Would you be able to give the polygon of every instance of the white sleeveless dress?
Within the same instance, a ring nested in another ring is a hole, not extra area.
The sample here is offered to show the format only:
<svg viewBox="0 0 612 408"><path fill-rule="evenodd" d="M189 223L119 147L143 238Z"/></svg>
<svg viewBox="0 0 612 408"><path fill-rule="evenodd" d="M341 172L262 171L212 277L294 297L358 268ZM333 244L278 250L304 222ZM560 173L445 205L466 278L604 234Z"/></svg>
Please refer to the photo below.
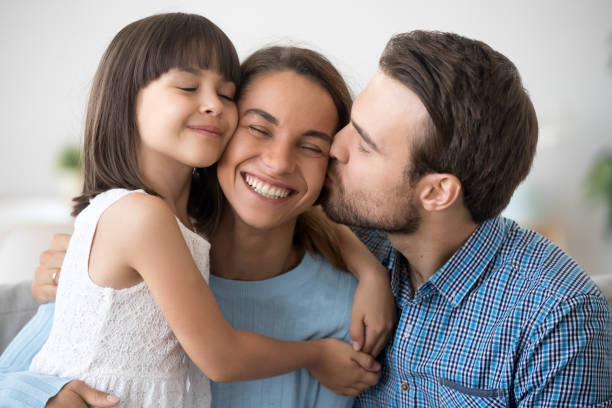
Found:
<svg viewBox="0 0 612 408"><path fill-rule="evenodd" d="M101 287L90 280L88 273L88 259L95 230L101 214L114 203L128 194L145 192L113 189L96 196L75 220L75 229L66 254L59 280L53 325L49 338L32 362L29 370L85 381L91 387L111 393L121 398L120 407L192 407L205 408L210 406L210 381L190 361L170 328L149 291L144 281L132 287L119 290ZM207 281L209 276L209 253L210 243L178 222L181 231L197 266ZM167 271L172 274L181 271Z"/></svg>

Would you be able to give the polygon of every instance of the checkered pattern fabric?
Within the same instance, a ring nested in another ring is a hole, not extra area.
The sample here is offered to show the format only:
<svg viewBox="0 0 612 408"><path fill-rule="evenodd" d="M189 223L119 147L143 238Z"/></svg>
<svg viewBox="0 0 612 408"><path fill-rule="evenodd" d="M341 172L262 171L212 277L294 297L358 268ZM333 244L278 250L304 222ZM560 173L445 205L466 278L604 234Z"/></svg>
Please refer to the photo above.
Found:
<svg viewBox="0 0 612 408"><path fill-rule="evenodd" d="M462 247L431 278L414 292L409 280L407 261L391 245L384 234L376 231L355 230L360 237L391 272L392 289L397 299L399 321L394 338L383 353L383 371L380 383L356 399L356 407L612 407L612 313L604 296L576 263L557 247L536 233L521 228L513 221L498 217L481 224Z"/></svg>

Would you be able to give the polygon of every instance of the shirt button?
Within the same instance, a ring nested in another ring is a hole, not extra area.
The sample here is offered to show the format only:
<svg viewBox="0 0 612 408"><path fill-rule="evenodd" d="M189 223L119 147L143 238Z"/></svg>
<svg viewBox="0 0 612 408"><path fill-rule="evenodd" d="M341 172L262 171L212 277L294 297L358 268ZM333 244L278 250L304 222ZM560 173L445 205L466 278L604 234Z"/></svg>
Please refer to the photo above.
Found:
<svg viewBox="0 0 612 408"><path fill-rule="evenodd" d="M410 386L406 383L402 383L400 387L402 390L403 391L408 391L409 387Z"/></svg>

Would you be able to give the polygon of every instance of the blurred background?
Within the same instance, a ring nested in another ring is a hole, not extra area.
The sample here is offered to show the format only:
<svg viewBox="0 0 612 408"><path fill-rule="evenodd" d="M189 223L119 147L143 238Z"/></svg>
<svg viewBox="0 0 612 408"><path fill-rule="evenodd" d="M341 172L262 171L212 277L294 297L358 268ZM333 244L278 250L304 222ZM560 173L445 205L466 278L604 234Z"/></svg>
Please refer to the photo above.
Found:
<svg viewBox="0 0 612 408"><path fill-rule="evenodd" d="M609 219L612 203L612 18L612 0L475 1L319 1L248 1L214 2L199 0L171 1L117 1L20 0L0 2L0 90L0 283L31 279L41 249L45 248L53 231L71 231L69 198L78 187L78 157L84 112L89 86L101 55L113 36L125 25L137 19L159 12L180 11L204 14L222 28L234 42L241 59L262 46L274 43L308 46L325 54L341 70L355 94L360 91L377 69L377 60L387 40L395 33L418 29L451 31L484 41L510 58L518 66L536 109L540 125L540 140L532 173L519 189L504 214L543 233L567 251L587 272L601 281L612 277L612 224Z"/></svg>

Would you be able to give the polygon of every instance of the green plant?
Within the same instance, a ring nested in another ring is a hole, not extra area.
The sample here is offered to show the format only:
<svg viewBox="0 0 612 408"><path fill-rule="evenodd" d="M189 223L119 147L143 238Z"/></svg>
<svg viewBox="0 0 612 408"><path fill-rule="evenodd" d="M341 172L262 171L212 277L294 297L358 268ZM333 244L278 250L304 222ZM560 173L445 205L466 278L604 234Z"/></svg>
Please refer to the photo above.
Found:
<svg viewBox="0 0 612 408"><path fill-rule="evenodd" d="M593 199L606 201L608 209L608 221L607 230L609 234L612 234L612 151L606 154L601 156L593 165L587 178L587 185L589 194Z"/></svg>
<svg viewBox="0 0 612 408"><path fill-rule="evenodd" d="M71 171L80 170L81 166L81 150L76 146L71 144L67 145L61 150L57 160L58 167L62 170L66 170Z"/></svg>

